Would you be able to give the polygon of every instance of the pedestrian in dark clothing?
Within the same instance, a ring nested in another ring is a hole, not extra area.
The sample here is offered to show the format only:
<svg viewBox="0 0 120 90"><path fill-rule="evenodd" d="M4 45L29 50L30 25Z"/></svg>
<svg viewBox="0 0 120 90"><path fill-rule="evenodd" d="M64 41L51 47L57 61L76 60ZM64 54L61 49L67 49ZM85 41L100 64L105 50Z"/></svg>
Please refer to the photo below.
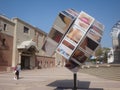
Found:
<svg viewBox="0 0 120 90"><path fill-rule="evenodd" d="M17 80L19 79L20 70L21 70L20 64L17 64L15 68L15 72L14 70L15 74L15 75L14 79Z"/></svg>

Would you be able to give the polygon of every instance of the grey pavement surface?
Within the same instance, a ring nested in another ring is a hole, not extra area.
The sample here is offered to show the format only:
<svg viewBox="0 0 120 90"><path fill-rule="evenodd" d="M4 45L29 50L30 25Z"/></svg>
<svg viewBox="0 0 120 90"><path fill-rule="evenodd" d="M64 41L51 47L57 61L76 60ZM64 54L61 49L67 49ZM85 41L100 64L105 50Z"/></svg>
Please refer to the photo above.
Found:
<svg viewBox="0 0 120 90"><path fill-rule="evenodd" d="M82 69L80 69L79 72L84 73L85 73L96 76L102 78L116 81L120 81L120 66L118 67L114 67L110 66L112 67L102 67L94 68L86 69L88 68Z"/></svg>
<svg viewBox="0 0 120 90"><path fill-rule="evenodd" d="M29 70L25 70L20 72L20 78L19 80L15 80L13 79L14 75L12 72L0 72L0 90L72 90L73 88L73 73L66 68L64 67L55 67L57 68L41 69ZM103 74L106 71L102 70L100 74L101 74L101 77L95 74L94 77L90 72L94 73L93 72L93 71L97 73L98 73L97 70L100 71L100 69L96 68L96 72L94 69L81 69L77 74L77 85L78 89L76 90L120 90L120 80L116 81L116 79L112 80L108 78L106 79ZM119 70L120 73L120 68L118 68ZM114 77L114 72L113 75ZM111 70L110 68L109 70ZM117 70L117 67L116 68Z"/></svg>

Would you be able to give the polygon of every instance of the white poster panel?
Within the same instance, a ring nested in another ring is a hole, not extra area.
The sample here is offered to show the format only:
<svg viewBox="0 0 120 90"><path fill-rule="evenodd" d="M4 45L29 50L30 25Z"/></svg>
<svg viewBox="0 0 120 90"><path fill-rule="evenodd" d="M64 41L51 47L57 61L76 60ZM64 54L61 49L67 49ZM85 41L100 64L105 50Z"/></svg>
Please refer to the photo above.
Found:
<svg viewBox="0 0 120 90"><path fill-rule="evenodd" d="M60 32L64 34L65 34L73 21L70 17L65 15L66 14L60 13L59 14L56 19L53 25L54 28Z"/></svg>
<svg viewBox="0 0 120 90"><path fill-rule="evenodd" d="M77 18L75 22L75 24L81 28L86 32L89 28L93 22L94 20L95 19L86 13L82 11L81 12Z"/></svg>
<svg viewBox="0 0 120 90"><path fill-rule="evenodd" d="M69 9L65 11L70 14L76 18L78 17L79 14L80 13L73 9Z"/></svg>
<svg viewBox="0 0 120 90"><path fill-rule="evenodd" d="M67 60L65 66L65 67L69 69L69 70L73 72L77 72L80 68L81 65L86 61L89 56L90 58L90 54L87 53L82 51L83 50L77 49L76 49L74 53L68 62Z"/></svg>
<svg viewBox="0 0 120 90"><path fill-rule="evenodd" d="M66 40L63 40L56 50L56 51L67 59L69 59L72 53L75 48L73 45Z"/></svg>
<svg viewBox="0 0 120 90"><path fill-rule="evenodd" d="M95 20L92 26L91 27L92 30L102 36L103 35L104 25L103 25L97 21Z"/></svg>
<svg viewBox="0 0 120 90"><path fill-rule="evenodd" d="M93 24L91 25L87 34L88 37L97 42L100 43L103 33L104 26L102 24L95 20Z"/></svg>
<svg viewBox="0 0 120 90"><path fill-rule="evenodd" d="M56 51L62 55L67 59L69 59L72 54L81 40L85 33L81 30L75 25L73 25L67 33L58 47Z"/></svg>
<svg viewBox="0 0 120 90"><path fill-rule="evenodd" d="M85 34L82 29L81 29L75 25L73 25L66 35L66 36L64 37L69 38L69 42L73 42L76 43L78 46L78 44L84 35ZM76 46L75 44L73 45Z"/></svg>
<svg viewBox="0 0 120 90"><path fill-rule="evenodd" d="M62 11L61 13L62 13L66 16L72 19L73 20L77 19L76 18L76 16L75 16L70 13L66 11Z"/></svg>
<svg viewBox="0 0 120 90"><path fill-rule="evenodd" d="M97 42L100 43L102 36L94 31L93 29L90 29L87 34L88 37Z"/></svg>
<svg viewBox="0 0 120 90"><path fill-rule="evenodd" d="M82 42L80 43L79 48L80 48L90 54L92 54L96 49L99 45L100 44L96 42L90 38L86 36Z"/></svg>

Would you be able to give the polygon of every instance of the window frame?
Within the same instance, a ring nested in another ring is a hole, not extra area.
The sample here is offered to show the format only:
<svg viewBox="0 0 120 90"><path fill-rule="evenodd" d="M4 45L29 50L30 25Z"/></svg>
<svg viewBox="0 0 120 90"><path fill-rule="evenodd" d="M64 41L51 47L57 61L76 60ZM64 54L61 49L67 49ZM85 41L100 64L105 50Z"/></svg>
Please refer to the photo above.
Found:
<svg viewBox="0 0 120 90"><path fill-rule="evenodd" d="M23 29L23 33L25 34L29 34L30 30L29 32L30 29L28 27L24 26Z"/></svg>

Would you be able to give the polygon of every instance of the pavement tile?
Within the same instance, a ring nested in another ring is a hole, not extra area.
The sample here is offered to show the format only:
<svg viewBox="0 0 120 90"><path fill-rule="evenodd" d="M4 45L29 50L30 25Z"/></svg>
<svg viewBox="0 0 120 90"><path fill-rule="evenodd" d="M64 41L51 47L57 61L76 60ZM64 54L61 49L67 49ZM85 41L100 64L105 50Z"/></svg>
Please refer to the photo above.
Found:
<svg viewBox="0 0 120 90"><path fill-rule="evenodd" d="M57 67L55 68L41 69L29 70L25 70L20 72L20 78L19 80L15 80L13 79L14 75L12 72L6 73L0 73L0 90L73 90L73 73L64 67ZM77 73L77 90L120 90L120 81L112 80L108 78L102 78L102 76L92 75L93 71L95 72L94 69L86 69L88 70L83 69ZM96 72L96 74L98 73L102 75L103 75L102 73ZM101 70L104 71L106 72L106 70ZM112 74L113 76L115 75L113 74ZM113 67L112 69L114 69ZM101 71L100 69L99 71Z"/></svg>

